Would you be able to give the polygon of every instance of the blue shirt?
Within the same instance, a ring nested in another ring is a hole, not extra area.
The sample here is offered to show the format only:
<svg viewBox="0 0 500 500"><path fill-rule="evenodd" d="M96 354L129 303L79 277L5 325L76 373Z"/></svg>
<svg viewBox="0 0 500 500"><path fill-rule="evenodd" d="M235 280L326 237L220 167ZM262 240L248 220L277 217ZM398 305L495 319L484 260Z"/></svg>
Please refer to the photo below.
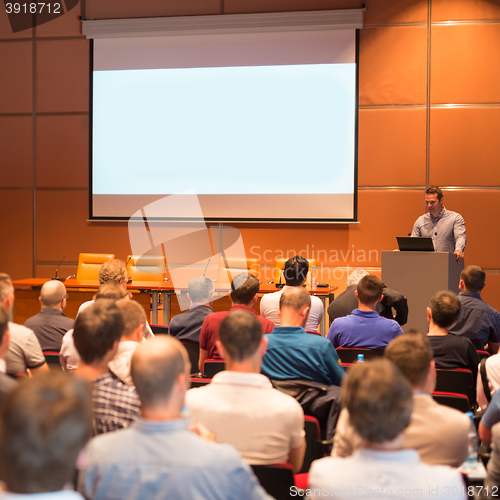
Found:
<svg viewBox="0 0 500 500"><path fill-rule="evenodd" d="M350 315L343 317L336 318L330 327L327 337L332 343L334 347L352 347L376 349L384 349L389 342L394 338L403 333L401 328L396 321L382 317L375 311L363 311L359 309L355 309Z"/></svg>
<svg viewBox="0 0 500 500"><path fill-rule="evenodd" d="M461 308L458 321L449 328L449 333L465 336L470 339L479 339L484 346L489 341L496 343L500 343L500 313L482 300L480 293L467 291L463 291L459 293L459 299L461 303Z"/></svg>
<svg viewBox="0 0 500 500"><path fill-rule="evenodd" d="M86 463L79 480L79 489L87 500L129 500L164 499L180 500L197 499L201 500L220 499L248 500L270 498L261 487L248 465L242 462L240 455L232 446L205 441L193 432L188 430L188 419L180 419L157 422L139 419L130 428L98 436L90 441L86 449L87 453Z"/></svg>
<svg viewBox="0 0 500 500"><path fill-rule="evenodd" d="M306 332L303 327L276 327L271 333L264 336L268 338L268 346L262 362L262 373L272 379L280 380L299 379L306 379L330 385L340 385L341 380L345 373L339 363L338 355L329 341L324 337Z"/></svg>

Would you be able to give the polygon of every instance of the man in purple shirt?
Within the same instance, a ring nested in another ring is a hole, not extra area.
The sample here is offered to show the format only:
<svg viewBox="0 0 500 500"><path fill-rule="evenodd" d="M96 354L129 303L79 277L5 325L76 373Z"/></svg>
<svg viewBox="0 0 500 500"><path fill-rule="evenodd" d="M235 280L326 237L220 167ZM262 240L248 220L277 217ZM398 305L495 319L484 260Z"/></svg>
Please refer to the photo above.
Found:
<svg viewBox="0 0 500 500"><path fill-rule="evenodd" d="M394 338L401 334L402 330L397 322L380 316L376 310L376 306L382 299L383 284L379 278L373 275L366 275L359 282L355 294L358 301L358 307L348 316L336 318L333 322L327 336L335 348L340 347L352 347L378 349L383 349Z"/></svg>

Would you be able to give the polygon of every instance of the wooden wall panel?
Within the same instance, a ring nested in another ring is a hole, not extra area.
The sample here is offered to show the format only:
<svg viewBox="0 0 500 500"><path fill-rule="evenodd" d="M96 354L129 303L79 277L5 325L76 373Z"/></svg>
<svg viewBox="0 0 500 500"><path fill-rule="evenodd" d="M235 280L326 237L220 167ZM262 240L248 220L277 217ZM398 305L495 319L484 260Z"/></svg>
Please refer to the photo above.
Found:
<svg viewBox="0 0 500 500"><path fill-rule="evenodd" d="M500 311L500 295L498 291L500 290L500 274L487 273L486 278L486 285L481 295L484 301L496 309Z"/></svg>
<svg viewBox="0 0 500 500"><path fill-rule="evenodd" d="M36 150L36 187L89 187L89 119L88 115L57 115L55 116L37 116Z"/></svg>
<svg viewBox="0 0 500 500"><path fill-rule="evenodd" d="M497 165L500 154L500 108L496 107L486 108L436 108L431 110L430 184L438 185L469 186L500 186L500 170Z"/></svg>
<svg viewBox="0 0 500 500"><path fill-rule="evenodd" d="M500 3L496 0L432 0L432 9L431 14L432 18L432 22L475 20L500 19Z"/></svg>
<svg viewBox="0 0 500 500"><path fill-rule="evenodd" d="M47 23L41 25L36 28L36 38L45 37L82 36L80 15L81 17L81 0L78 5L64 15Z"/></svg>
<svg viewBox="0 0 500 500"><path fill-rule="evenodd" d="M63 256L62 254L58 261L53 261L56 263L52 264L36 265L35 268L35 278L54 278L57 267ZM71 275L76 274L77 269L77 265L65 265L63 261L63 263L59 269L58 273L58 277L65 278Z"/></svg>
<svg viewBox="0 0 500 500"><path fill-rule="evenodd" d="M363 7L363 1L357 0L224 0L224 13L229 14L275 12L300 11L323 10L350 9Z"/></svg>
<svg viewBox="0 0 500 500"><path fill-rule="evenodd" d="M416 104L426 104L426 84L427 32L426 27L417 27L398 27L368 28L360 31L359 82L359 105Z"/></svg>
<svg viewBox="0 0 500 500"><path fill-rule="evenodd" d="M418 23L427 22L427 0L366 0L366 4L365 25L376 25L402 23Z"/></svg>
<svg viewBox="0 0 500 500"><path fill-rule="evenodd" d="M0 39L6 39L11 40L25 38L31 38L33 35L33 30L31 29L25 30L17 33L13 33L10 25L8 16L5 8L0 8Z"/></svg>
<svg viewBox="0 0 500 500"><path fill-rule="evenodd" d="M426 164L426 108L382 109L361 109L359 113L358 182L360 186L425 186Z"/></svg>
<svg viewBox="0 0 500 500"><path fill-rule="evenodd" d="M493 24L437 25L432 26L431 73L431 104L452 103L493 103L500 102L500 23Z"/></svg>

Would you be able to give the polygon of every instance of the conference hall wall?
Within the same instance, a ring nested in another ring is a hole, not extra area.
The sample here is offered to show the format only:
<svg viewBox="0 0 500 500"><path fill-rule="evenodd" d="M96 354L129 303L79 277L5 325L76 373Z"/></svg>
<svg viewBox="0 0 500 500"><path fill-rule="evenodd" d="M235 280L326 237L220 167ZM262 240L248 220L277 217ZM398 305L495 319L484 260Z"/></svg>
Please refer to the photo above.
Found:
<svg viewBox="0 0 500 500"><path fill-rule="evenodd" d="M488 270L484 299L500 309L500 171L497 160L500 152L500 1L434 0L366 0L365 27L360 33L359 80L359 224L334 225L329 227L240 226L247 254L260 260L264 279L271 275L274 259L295 251L317 258L321 281L338 284L342 290L349 270L359 266L380 274L381 252L396 248L395 236L408 234L415 219L424 212L423 191L430 184L445 186L446 206L463 214L467 225L466 264L478 264ZM1 139L0 208L2 215L2 244L0 248L0 268L16 278L51 277L60 258L67 257L59 273L64 276L75 272L79 252L112 252L124 259L130 252L126 223L87 222L89 191L89 43L81 34L81 4L63 16L36 28L12 34L5 11L0 10L0 135ZM362 2L351 0L187 0L180 2L160 0L87 0L87 18L199 15L357 8L362 7ZM314 175L314 165L304 165L304 175Z"/></svg>

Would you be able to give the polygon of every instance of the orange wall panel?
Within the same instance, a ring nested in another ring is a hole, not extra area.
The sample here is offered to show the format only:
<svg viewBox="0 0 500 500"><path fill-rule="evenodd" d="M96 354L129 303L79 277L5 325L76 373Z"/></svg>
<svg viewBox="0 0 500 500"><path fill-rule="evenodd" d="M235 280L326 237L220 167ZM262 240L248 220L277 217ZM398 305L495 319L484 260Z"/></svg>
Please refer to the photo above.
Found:
<svg viewBox="0 0 500 500"><path fill-rule="evenodd" d="M9 116L11 117L0 116L0 134L2 146L0 160L0 187L32 187L33 183L32 137L32 118L28 116Z"/></svg>
<svg viewBox="0 0 500 500"><path fill-rule="evenodd" d="M89 41L85 39L79 40L69 39L64 40L43 40L37 42L36 66L37 70L36 105L38 112L87 112L89 108Z"/></svg>
<svg viewBox="0 0 500 500"><path fill-rule="evenodd" d="M89 115L57 115L55 116L37 116L36 153L36 187L89 187Z"/></svg>
<svg viewBox="0 0 500 500"><path fill-rule="evenodd" d="M57 267L63 256L59 260L53 264L36 265L35 270L35 278L50 278L54 277ZM65 278L71 275L76 274L77 269L77 265L65 265L63 261L63 263L58 270L58 277Z"/></svg>
<svg viewBox="0 0 500 500"><path fill-rule="evenodd" d="M439 108L431 109L430 170L430 183L438 185L467 186L500 186L500 170L497 165L500 157L500 108L466 107L468 108Z"/></svg>
<svg viewBox="0 0 500 500"><path fill-rule="evenodd" d="M224 0L224 13L228 14L251 13L274 12L300 11L323 10L350 9L363 7L363 1L357 0Z"/></svg>
<svg viewBox="0 0 500 500"><path fill-rule="evenodd" d="M81 0L72 10L52 21L41 25L36 28L36 37L51 37L74 36L82 35L81 28Z"/></svg>
<svg viewBox="0 0 500 500"><path fill-rule="evenodd" d="M426 87L427 27L417 27L399 27L367 28L360 31L359 82L359 105L416 104L426 104Z"/></svg>
<svg viewBox="0 0 500 500"><path fill-rule="evenodd" d="M365 25L376 25L402 23L416 23L427 22L427 0L366 0L366 4Z"/></svg>
<svg viewBox="0 0 500 500"><path fill-rule="evenodd" d="M500 274L486 273L486 285L481 294L483 300L496 309L500 311L500 295L497 290L500 290Z"/></svg>
<svg viewBox="0 0 500 500"><path fill-rule="evenodd" d="M452 103L493 103L500 102L500 24L480 24L476 25L432 25L431 74L431 104Z"/></svg>
<svg viewBox="0 0 500 500"><path fill-rule="evenodd" d="M425 186L426 164L426 108L383 109L360 109L359 114L358 176L358 185L363 186Z"/></svg>
<svg viewBox="0 0 500 500"><path fill-rule="evenodd" d="M432 0L432 9L431 14L432 18L432 22L447 21L478 20L483 19L500 19L500 3L496 0Z"/></svg>
<svg viewBox="0 0 500 500"><path fill-rule="evenodd" d="M0 8L0 39L7 39L11 40L12 39L31 38L33 34L33 30L31 29L24 30L17 33L13 33L10 25L8 16L5 8Z"/></svg>

